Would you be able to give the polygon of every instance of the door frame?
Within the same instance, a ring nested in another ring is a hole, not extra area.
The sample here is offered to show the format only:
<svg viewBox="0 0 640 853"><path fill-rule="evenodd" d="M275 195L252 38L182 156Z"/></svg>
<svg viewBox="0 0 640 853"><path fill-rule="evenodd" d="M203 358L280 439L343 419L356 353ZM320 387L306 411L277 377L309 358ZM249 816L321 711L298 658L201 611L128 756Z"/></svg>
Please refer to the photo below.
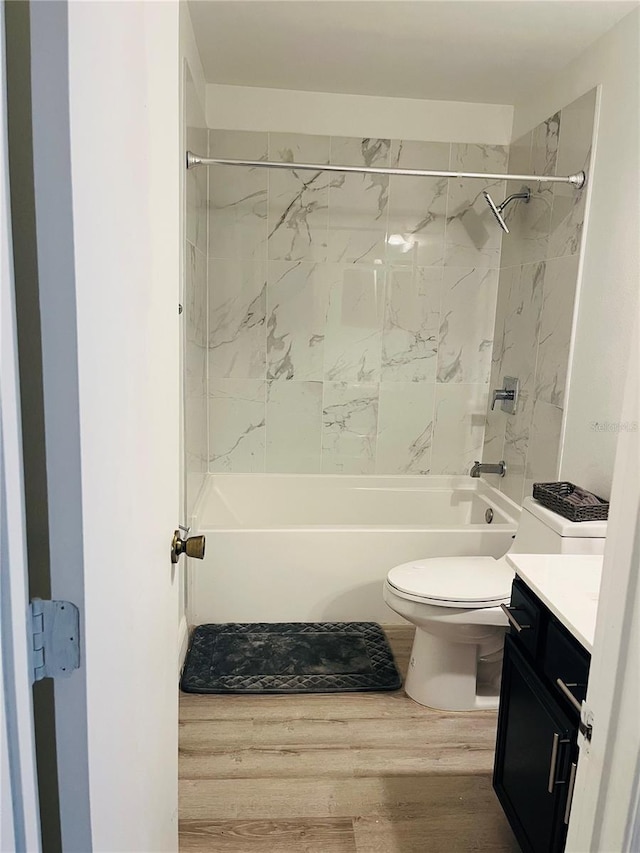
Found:
<svg viewBox="0 0 640 853"><path fill-rule="evenodd" d="M26 543L26 522L23 474L22 433L19 379L9 176L4 4L0 4L0 135L3 143L0 158L0 850L41 851L40 826L29 647L29 604Z"/></svg>
<svg viewBox="0 0 640 853"><path fill-rule="evenodd" d="M70 142L69 3L30 3L29 8L32 144L35 227L34 242L36 261L42 358L43 441L46 460L45 483L51 599L72 601L80 611L81 667L68 678L54 680L53 686L60 831L63 850L92 850L88 729L88 671L86 661L84 518L82 472L82 439L80 425L78 326L75 260L75 228L72 189L72 153Z"/></svg>

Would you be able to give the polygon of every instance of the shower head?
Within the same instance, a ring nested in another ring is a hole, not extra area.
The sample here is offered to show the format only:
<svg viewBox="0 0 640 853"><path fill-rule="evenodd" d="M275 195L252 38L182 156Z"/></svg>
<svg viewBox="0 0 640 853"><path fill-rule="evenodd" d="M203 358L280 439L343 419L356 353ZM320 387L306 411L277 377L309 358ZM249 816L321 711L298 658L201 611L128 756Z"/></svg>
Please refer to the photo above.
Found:
<svg viewBox="0 0 640 853"><path fill-rule="evenodd" d="M501 214L501 210L502 206L497 207L488 192L484 191L483 190L483 194L492 212L498 223L505 233L510 233L507 225Z"/></svg>
<svg viewBox="0 0 640 853"><path fill-rule="evenodd" d="M502 215L502 211L506 208L509 203L516 199L522 199L528 204L531 195L529 187L523 187L519 193L515 193L506 198L501 204L497 206L487 191L482 191L486 201L498 223L505 233L510 233L507 225Z"/></svg>

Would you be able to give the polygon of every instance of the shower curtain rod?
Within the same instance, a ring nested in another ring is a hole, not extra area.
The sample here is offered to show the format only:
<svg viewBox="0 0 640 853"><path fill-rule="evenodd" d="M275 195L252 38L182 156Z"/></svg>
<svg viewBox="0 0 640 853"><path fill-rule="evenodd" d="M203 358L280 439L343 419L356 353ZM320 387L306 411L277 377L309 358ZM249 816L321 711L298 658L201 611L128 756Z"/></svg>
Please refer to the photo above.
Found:
<svg viewBox="0 0 640 853"><path fill-rule="evenodd" d="M402 175L416 177L464 178L488 180L511 180L527 182L554 183L569 183L577 189L582 189L587 181L584 170L568 176L524 175L461 172L434 170L385 168L284 162L257 160L243 160L220 158L204 158L187 151L187 169L203 166L221 165L226 166L246 166L258 168L268 168L298 170L377 174L384 175Z"/></svg>

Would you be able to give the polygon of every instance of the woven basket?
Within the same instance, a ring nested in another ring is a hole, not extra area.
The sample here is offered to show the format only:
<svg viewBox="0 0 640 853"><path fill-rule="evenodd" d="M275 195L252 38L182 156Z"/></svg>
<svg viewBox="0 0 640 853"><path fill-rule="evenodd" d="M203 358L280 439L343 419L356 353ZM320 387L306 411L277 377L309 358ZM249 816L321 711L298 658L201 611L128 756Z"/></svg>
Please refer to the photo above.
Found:
<svg viewBox="0 0 640 853"><path fill-rule="evenodd" d="M594 494L600 503L592 506L576 506L566 500L566 496L571 494L577 486L569 482L552 482L548 483L533 483L533 497L544 506L570 520L576 522L603 520L608 519L609 502Z"/></svg>

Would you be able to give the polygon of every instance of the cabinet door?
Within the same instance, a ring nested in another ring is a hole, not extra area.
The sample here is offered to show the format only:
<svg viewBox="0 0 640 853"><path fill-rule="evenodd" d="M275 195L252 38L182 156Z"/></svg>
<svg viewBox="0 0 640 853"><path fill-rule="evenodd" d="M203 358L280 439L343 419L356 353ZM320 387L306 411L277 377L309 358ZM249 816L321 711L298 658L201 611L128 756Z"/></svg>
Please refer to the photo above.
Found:
<svg viewBox="0 0 640 853"><path fill-rule="evenodd" d="M566 829L563 819L570 760L575 739L575 728L519 651L511 638L506 637L494 776L494 787L519 842L526 853L557 853L564 849Z"/></svg>

